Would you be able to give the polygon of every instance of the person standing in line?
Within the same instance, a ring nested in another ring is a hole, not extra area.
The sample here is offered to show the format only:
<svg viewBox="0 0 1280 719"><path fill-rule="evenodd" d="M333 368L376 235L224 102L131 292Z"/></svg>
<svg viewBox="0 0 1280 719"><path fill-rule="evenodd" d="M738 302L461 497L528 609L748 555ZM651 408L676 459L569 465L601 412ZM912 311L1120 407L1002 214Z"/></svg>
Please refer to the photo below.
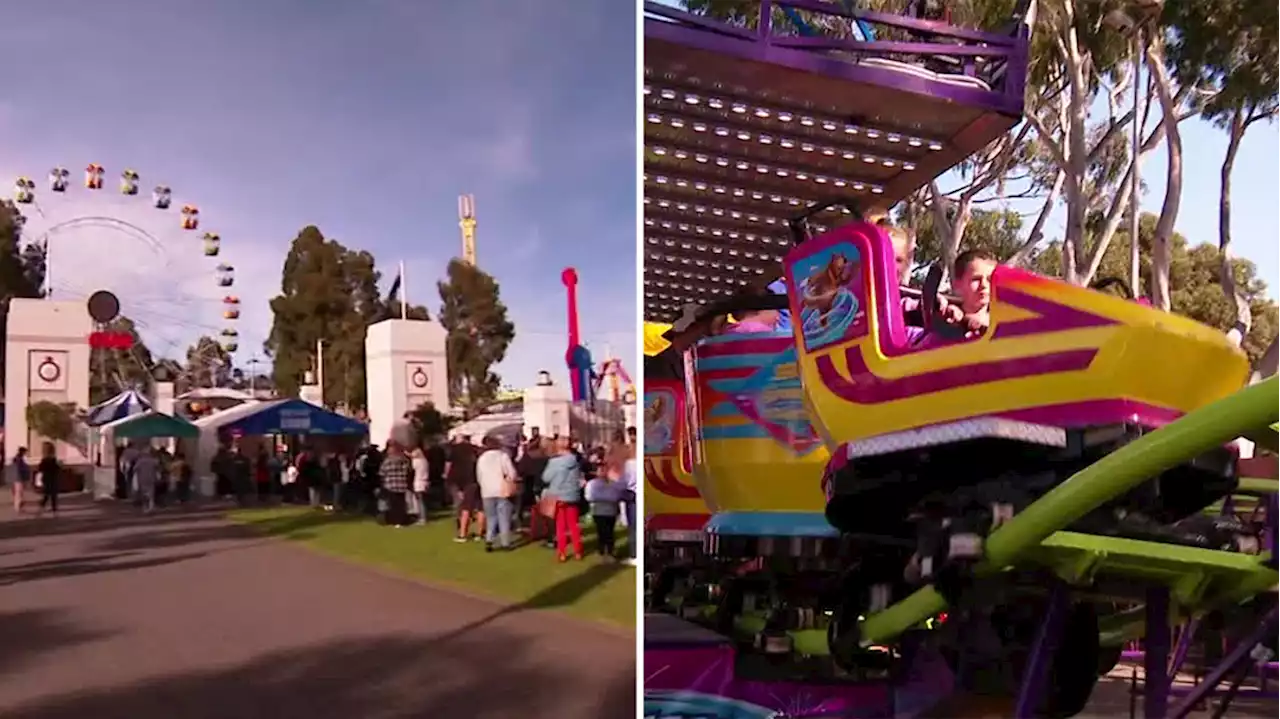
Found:
<svg viewBox="0 0 1280 719"><path fill-rule="evenodd" d="M336 472L334 479L332 500L334 509L338 511L344 510L350 498L347 490L350 485L353 465L351 459L344 450L335 456Z"/></svg>
<svg viewBox="0 0 1280 719"><path fill-rule="evenodd" d="M547 457L541 446L542 439L531 439L525 445L520 458L516 464L520 480L520 491L513 514L516 525L522 525L527 528L530 541L536 541L542 538L545 520L539 513L537 507L538 496L541 491L541 477L547 462ZM525 511L529 513L526 521ZM544 532L548 537L551 532Z"/></svg>
<svg viewBox="0 0 1280 719"><path fill-rule="evenodd" d="M434 438L429 441L425 454L428 465L428 499L433 494L438 493L441 508L451 506L450 498L445 490L445 469L448 459L448 455L445 447L438 438Z"/></svg>
<svg viewBox="0 0 1280 719"><path fill-rule="evenodd" d="M476 477L481 496L484 515L487 519L485 539L487 552L493 552L496 538L499 548L505 551L511 548L511 525L513 498L518 491L517 486L518 473L509 453L495 436L486 436L482 441L483 451L476 463Z"/></svg>
<svg viewBox="0 0 1280 719"><path fill-rule="evenodd" d="M141 511L147 515L155 510L157 486L160 480L161 465L153 449L140 452L134 463L134 475Z"/></svg>
<svg viewBox="0 0 1280 719"><path fill-rule="evenodd" d="M590 511L597 533L599 553L602 559L609 561L615 560L615 532L622 486L622 482L603 476L599 476L587 482L586 497L590 506Z"/></svg>
<svg viewBox="0 0 1280 719"><path fill-rule="evenodd" d="M410 513L417 515L416 524L425 526L427 515L427 496L429 485L429 463L426 455L420 447L414 447L409 454L413 473L411 493L409 497Z"/></svg>
<svg viewBox="0 0 1280 719"><path fill-rule="evenodd" d="M60 492L61 466L56 457L56 445L51 442L45 442L42 446L42 458L36 469L36 484L42 488L42 496L37 515L41 517L47 506L57 517L58 509L58 497Z"/></svg>
<svg viewBox="0 0 1280 719"><path fill-rule="evenodd" d="M378 469L386 504L383 522L395 528L407 525L406 494L411 490L412 466L399 444L394 441L388 441L386 449L386 455Z"/></svg>
<svg viewBox="0 0 1280 719"><path fill-rule="evenodd" d="M28 451L26 447L19 447L13 460L12 497L13 508L15 512L21 514L24 509L24 495L26 487L31 482L31 468L27 460Z"/></svg>
<svg viewBox="0 0 1280 719"><path fill-rule="evenodd" d="M544 495L555 500L554 520L557 555L558 561L563 562L567 560L568 545L571 540L575 559L581 560L583 552L578 504L581 500L584 477L578 456L573 452L570 440L566 437L560 437L554 442L555 454L548 462L543 477L546 487Z"/></svg>
<svg viewBox="0 0 1280 719"><path fill-rule="evenodd" d="M471 442L469 435L459 435L449 451L449 458L445 469L446 479L452 491L457 520L457 534L454 541L461 543L470 540L479 541L483 538L485 521L479 488L476 476L477 449ZM474 536L469 535L474 523L475 532Z"/></svg>
<svg viewBox="0 0 1280 719"><path fill-rule="evenodd" d="M185 504L189 501L191 496L192 470L190 465L186 460L183 452L180 447L174 454L170 467L170 475L174 478L176 499L179 504Z"/></svg>
<svg viewBox="0 0 1280 719"><path fill-rule="evenodd" d="M244 507L248 506L250 497L253 492L253 479L252 464L249 458L245 455L242 447L237 443L234 447L228 461L231 486L238 506Z"/></svg>
<svg viewBox="0 0 1280 719"><path fill-rule="evenodd" d="M260 445L253 461L253 476L258 504L267 504L271 495L269 458L265 445Z"/></svg>

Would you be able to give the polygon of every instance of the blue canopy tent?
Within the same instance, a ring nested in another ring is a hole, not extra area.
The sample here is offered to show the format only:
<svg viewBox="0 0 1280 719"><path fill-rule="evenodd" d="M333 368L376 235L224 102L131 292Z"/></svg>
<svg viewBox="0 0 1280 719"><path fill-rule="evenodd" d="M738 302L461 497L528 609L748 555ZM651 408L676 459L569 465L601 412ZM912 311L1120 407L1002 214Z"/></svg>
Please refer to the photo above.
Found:
<svg viewBox="0 0 1280 719"><path fill-rule="evenodd" d="M224 426L219 430L251 436L278 435L323 435L360 436L368 433L368 426L364 423L328 410L300 399L289 399L262 403L261 409Z"/></svg>

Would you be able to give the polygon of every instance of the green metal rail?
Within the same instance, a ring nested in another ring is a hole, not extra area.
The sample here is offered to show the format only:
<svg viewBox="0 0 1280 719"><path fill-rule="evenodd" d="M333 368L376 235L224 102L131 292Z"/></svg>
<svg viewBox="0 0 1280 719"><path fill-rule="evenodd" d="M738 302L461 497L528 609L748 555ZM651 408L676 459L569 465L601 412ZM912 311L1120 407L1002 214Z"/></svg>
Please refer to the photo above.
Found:
<svg viewBox="0 0 1280 719"><path fill-rule="evenodd" d="M984 559L975 570L980 574L995 574L1014 564L1024 553L1097 507L1165 471L1246 434L1263 435L1277 420L1277 399L1280 394L1280 382L1275 376L1192 412L1174 422L1128 444L1071 477L996 530L987 538ZM926 587L884 610L867 617L860 626L863 645L884 642L946 609L946 600L931 587Z"/></svg>

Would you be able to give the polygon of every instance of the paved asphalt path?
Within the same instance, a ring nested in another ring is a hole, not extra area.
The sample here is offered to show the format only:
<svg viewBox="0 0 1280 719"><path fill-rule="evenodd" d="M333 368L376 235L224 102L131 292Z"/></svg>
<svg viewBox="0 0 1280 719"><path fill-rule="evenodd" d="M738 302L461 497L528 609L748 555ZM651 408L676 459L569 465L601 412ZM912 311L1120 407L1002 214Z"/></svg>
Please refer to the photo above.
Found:
<svg viewBox="0 0 1280 719"><path fill-rule="evenodd" d="M261 539L219 519L216 512L168 510L146 517L119 506L95 507L81 501L57 518L15 518L9 508L0 508L0 715L8 719L141 719L179 717L186 719L328 719L535 717L607 719L635 717L635 657L633 636L544 611L520 610L390 577L274 540Z"/></svg>

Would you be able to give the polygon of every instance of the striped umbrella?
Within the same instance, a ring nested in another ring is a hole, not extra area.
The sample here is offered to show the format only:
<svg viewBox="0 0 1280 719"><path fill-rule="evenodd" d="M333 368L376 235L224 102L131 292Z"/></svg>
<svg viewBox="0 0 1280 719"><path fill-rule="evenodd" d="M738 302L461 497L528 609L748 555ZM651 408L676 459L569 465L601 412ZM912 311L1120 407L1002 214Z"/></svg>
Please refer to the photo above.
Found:
<svg viewBox="0 0 1280 719"><path fill-rule="evenodd" d="M85 424L91 427L96 427L130 416L152 410L152 405L148 399L134 390L127 390L100 404L93 407L88 411Z"/></svg>

